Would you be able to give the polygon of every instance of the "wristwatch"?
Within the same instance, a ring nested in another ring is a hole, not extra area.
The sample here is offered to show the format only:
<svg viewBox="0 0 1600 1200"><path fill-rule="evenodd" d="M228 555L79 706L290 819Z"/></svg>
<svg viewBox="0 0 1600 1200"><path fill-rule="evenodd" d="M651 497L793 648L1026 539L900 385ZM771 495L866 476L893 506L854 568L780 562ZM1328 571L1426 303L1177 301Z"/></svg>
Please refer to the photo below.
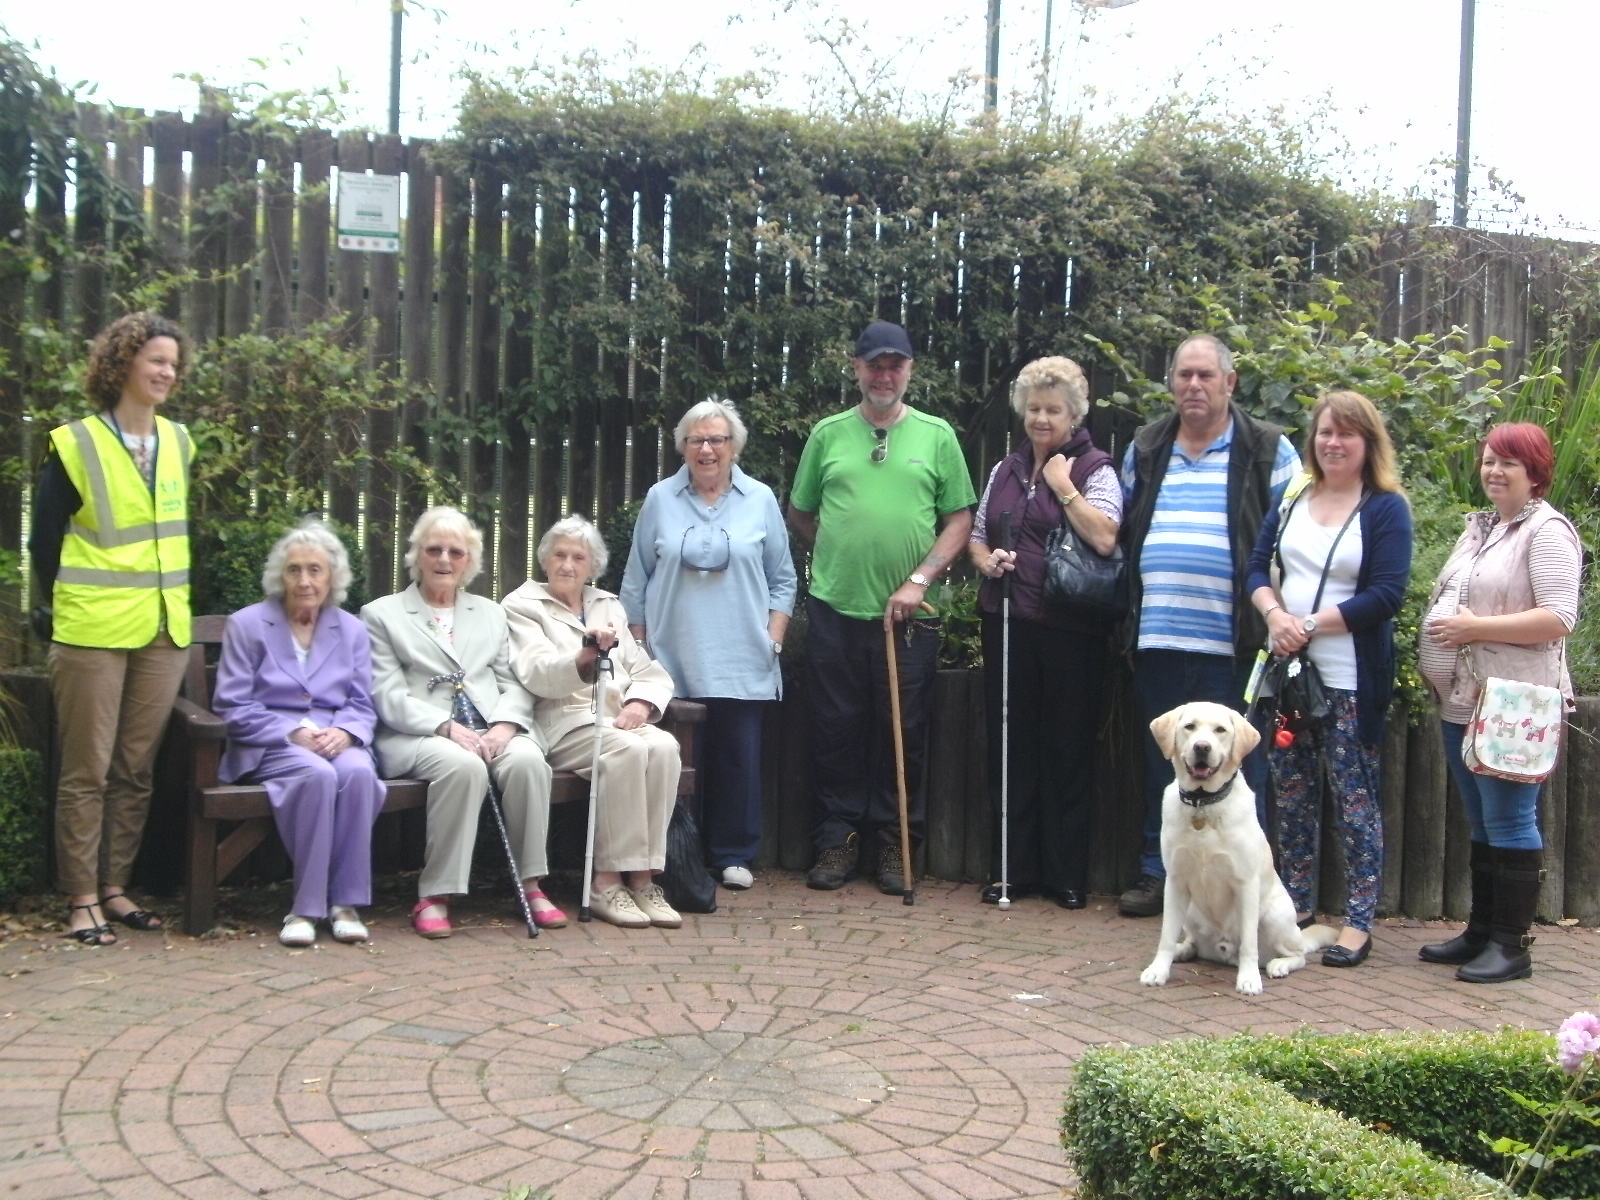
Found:
<svg viewBox="0 0 1600 1200"><path fill-rule="evenodd" d="M909 575L908 582L926 589L931 586L931 582L929 578L920 572Z"/></svg>
<svg viewBox="0 0 1600 1200"><path fill-rule="evenodd" d="M1314 634L1317 628L1317 622L1314 616L1307 615L1302 625L1303 632L1309 637Z"/></svg>

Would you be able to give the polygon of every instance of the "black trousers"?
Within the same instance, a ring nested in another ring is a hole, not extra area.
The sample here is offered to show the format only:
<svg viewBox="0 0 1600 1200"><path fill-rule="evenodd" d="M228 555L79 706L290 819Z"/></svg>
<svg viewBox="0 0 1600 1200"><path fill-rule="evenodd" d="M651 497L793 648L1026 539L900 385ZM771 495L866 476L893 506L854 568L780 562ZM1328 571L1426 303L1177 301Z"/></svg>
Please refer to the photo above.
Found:
<svg viewBox="0 0 1600 1200"><path fill-rule="evenodd" d="M852 831L886 845L899 840L898 800L884 632L881 619L861 620L845 616L813 597L807 597L807 655L810 685L813 769L818 809L813 841L818 852L844 843ZM913 848L921 843L924 834L926 805L922 782L926 753L926 738L939 643L939 622L919 619L898 627L895 634L910 828Z"/></svg>
<svg viewBox="0 0 1600 1200"><path fill-rule="evenodd" d="M1093 804L1096 739L1104 713L1107 637L1064 631L1013 617L1010 622L1009 778L1007 782L1008 880L1011 889L1086 890ZM982 617L988 739L988 757L993 830L992 879L1000 880L1002 621L998 615Z"/></svg>

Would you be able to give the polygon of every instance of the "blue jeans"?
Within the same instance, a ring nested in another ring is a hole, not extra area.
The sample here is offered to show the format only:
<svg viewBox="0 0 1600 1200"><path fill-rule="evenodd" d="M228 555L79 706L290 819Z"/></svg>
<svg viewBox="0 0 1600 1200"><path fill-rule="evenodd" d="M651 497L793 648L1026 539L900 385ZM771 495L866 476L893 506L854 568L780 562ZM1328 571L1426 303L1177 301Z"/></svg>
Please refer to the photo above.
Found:
<svg viewBox="0 0 1600 1200"><path fill-rule="evenodd" d="M1517 783L1471 772L1462 761L1461 750L1467 726L1441 721L1441 731L1445 758L1460 793L1471 830L1471 840L1506 849L1543 849L1543 842L1538 826L1538 800L1542 784Z"/></svg>
<svg viewBox="0 0 1600 1200"><path fill-rule="evenodd" d="M1166 872L1160 856L1161 801L1167 784L1173 779L1172 767L1148 731L1149 723L1164 713L1188 701L1213 701L1244 712L1243 694L1252 664L1247 660L1242 663L1229 656L1167 650L1142 650L1135 653L1133 676L1135 696L1142 725L1145 773L1144 778L1145 817L1139 875L1164 880ZM1258 819L1266 830L1266 756L1259 747L1244 760L1244 778L1255 793Z"/></svg>

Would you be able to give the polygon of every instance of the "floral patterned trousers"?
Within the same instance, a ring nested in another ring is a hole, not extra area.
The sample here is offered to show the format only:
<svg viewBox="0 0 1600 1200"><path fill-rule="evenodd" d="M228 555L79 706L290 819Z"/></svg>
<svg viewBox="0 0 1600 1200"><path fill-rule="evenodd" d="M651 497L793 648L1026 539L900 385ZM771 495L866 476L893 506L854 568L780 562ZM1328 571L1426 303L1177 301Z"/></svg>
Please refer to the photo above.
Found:
<svg viewBox="0 0 1600 1200"><path fill-rule="evenodd" d="M1271 749L1270 762L1275 784L1281 876L1299 914L1315 910L1324 786L1330 790L1336 814L1346 870L1346 925L1369 932L1378 901L1383 855L1383 827L1379 747L1359 742L1355 692L1328 688L1333 717L1320 731L1299 733L1290 747Z"/></svg>

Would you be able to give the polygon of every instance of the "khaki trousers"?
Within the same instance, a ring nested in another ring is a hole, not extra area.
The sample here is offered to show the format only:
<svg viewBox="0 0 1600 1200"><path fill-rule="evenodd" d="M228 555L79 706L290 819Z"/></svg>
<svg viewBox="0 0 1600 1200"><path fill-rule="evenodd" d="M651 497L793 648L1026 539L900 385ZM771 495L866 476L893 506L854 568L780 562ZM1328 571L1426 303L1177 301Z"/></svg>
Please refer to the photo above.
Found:
<svg viewBox="0 0 1600 1200"><path fill-rule="evenodd" d="M456 895L467 893L480 809L485 800L490 768L483 760L444 736L420 738L411 774L428 782L425 862L417 884L419 897ZM548 874L547 846L551 769L535 740L521 734L512 737L492 766L493 778L501 796L508 834L522 879L536 879Z"/></svg>
<svg viewBox="0 0 1600 1200"><path fill-rule="evenodd" d="M594 869L607 872L662 871L665 866L667 828L675 805L680 769L678 741L652 724L628 730L607 726L602 735L600 803L596 813ZM557 770L569 769L589 779L593 760L594 730L592 724L569 731L549 752L549 764Z"/></svg>
<svg viewBox="0 0 1600 1200"><path fill-rule="evenodd" d="M156 752L177 695L188 656L164 631L150 644L134 651L90 648L52 643L48 655L48 669L59 729L60 769L55 812L57 883L61 891L72 896L93 893L99 886L126 887L148 814Z"/></svg>

